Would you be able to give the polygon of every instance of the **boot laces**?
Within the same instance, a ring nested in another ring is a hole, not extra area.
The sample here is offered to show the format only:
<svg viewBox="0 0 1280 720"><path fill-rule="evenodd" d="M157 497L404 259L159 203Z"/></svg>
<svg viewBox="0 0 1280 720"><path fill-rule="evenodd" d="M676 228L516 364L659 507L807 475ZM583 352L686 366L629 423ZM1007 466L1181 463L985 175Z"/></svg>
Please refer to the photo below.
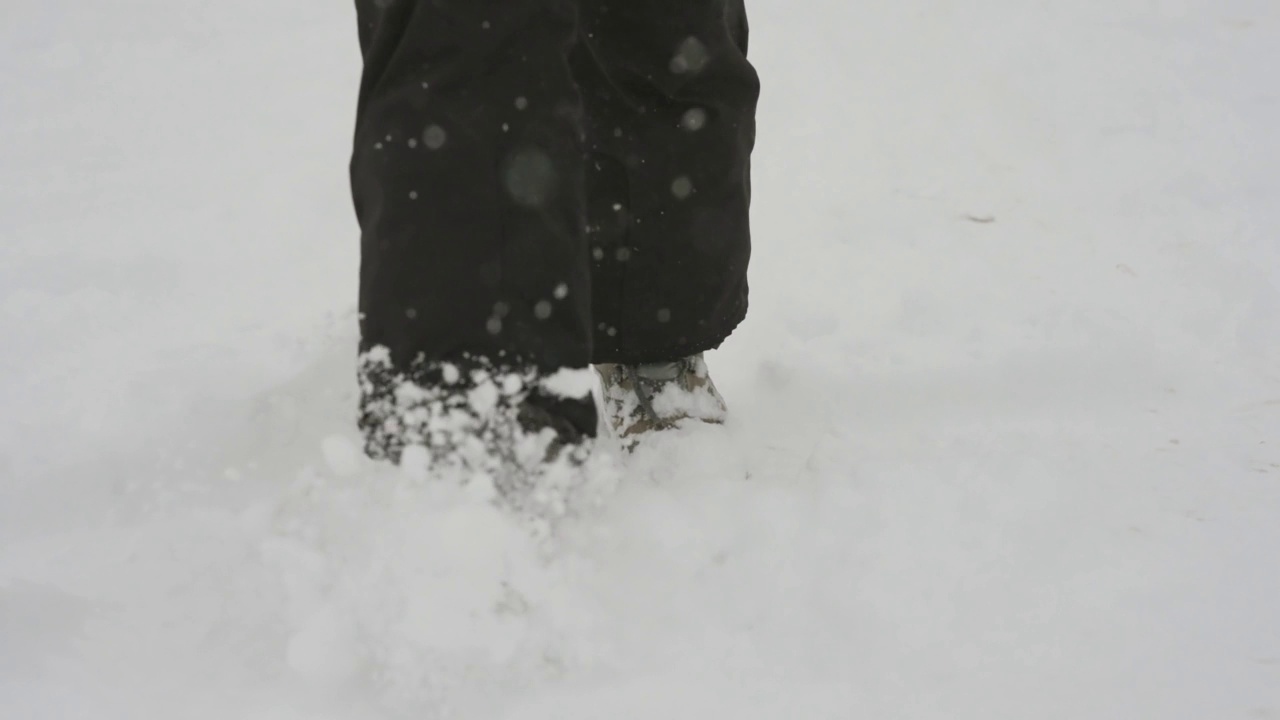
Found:
<svg viewBox="0 0 1280 720"><path fill-rule="evenodd" d="M629 379L636 392L640 407L651 423L660 427L669 428L673 426L671 422L660 415L653 406L653 388L668 382L676 381L686 369L687 359L667 362L624 366Z"/></svg>

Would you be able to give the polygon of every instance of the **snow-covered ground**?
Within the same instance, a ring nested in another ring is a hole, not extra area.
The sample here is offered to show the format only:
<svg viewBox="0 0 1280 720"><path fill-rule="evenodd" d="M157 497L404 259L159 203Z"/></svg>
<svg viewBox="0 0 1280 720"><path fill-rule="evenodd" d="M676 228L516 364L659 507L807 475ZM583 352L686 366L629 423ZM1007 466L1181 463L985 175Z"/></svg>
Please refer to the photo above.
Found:
<svg viewBox="0 0 1280 720"><path fill-rule="evenodd" d="M356 234L344 176L359 64L350 3L307 0L48 0L0 7L0 716L12 720L496 718L500 720L689 719L1280 718L1280 37L1280 6L1272 0L871 0L754 0L752 53L765 83L756 160L753 315L710 363L735 413L730 425L665 436L597 479L591 505L543 539L463 489L375 466L359 457L352 422Z"/></svg>

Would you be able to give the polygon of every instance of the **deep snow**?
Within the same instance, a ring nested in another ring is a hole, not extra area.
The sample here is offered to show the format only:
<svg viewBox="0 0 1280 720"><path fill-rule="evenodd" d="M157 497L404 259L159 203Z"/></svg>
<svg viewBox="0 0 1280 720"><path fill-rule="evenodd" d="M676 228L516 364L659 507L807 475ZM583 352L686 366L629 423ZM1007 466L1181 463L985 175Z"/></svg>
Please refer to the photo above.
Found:
<svg viewBox="0 0 1280 720"><path fill-rule="evenodd" d="M611 470L607 453L579 512L544 539L470 490L381 468L360 458L352 425L356 236L344 177L359 60L349 4L294 1L49 0L0 6L0 717L11 718L471 719L705 718L1280 718L1280 126L1280 7L1270 0L887 1L754 0L752 52L765 84L755 169L753 311L748 323L709 362L734 412L730 425L664 436Z"/></svg>

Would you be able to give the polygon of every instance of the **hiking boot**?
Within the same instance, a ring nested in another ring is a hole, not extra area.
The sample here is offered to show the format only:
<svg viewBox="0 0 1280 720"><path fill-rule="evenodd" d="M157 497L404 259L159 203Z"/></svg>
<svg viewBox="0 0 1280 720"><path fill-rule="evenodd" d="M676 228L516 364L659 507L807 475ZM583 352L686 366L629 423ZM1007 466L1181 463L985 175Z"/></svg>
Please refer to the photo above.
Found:
<svg viewBox="0 0 1280 720"><path fill-rule="evenodd" d="M527 435L540 436L551 430L545 453L545 462L552 462L565 455L581 460L583 451L595 436L597 424L597 409L589 390L583 395L562 395L549 390L545 382L533 385L520 401L516 413L516 420L522 432Z"/></svg>
<svg viewBox="0 0 1280 720"><path fill-rule="evenodd" d="M616 435L621 438L630 438L645 433L678 427L681 421L692 419L715 424L724 423L728 407L711 380L702 353L670 362L633 365L619 364L599 364L594 367L602 380L605 414Z"/></svg>
<svg viewBox="0 0 1280 720"><path fill-rule="evenodd" d="M408 375L393 370L387 354L376 349L362 356L360 366L361 402L360 426L366 439L366 452L372 459L384 459L399 464L407 448L423 448L433 467L451 467L494 475L499 487L516 475L536 474L538 467L563 459L573 463L584 459L597 429L597 411L590 393L590 375L584 370L564 370L548 375L531 368L497 367L483 359L464 357L452 361L416 365Z"/></svg>

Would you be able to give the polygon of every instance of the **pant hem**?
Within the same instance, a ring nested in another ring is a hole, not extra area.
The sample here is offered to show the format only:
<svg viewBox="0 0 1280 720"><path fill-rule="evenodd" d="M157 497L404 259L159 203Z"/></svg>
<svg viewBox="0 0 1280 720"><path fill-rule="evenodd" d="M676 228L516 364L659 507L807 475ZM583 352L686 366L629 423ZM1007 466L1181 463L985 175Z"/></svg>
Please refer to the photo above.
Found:
<svg viewBox="0 0 1280 720"><path fill-rule="evenodd" d="M593 353L592 364L614 363L631 365L672 361L718 348L733 334L745 319L747 314L745 306L743 311L736 315L731 322L726 325L723 332L694 340L661 347L629 348L614 348L609 351Z"/></svg>

